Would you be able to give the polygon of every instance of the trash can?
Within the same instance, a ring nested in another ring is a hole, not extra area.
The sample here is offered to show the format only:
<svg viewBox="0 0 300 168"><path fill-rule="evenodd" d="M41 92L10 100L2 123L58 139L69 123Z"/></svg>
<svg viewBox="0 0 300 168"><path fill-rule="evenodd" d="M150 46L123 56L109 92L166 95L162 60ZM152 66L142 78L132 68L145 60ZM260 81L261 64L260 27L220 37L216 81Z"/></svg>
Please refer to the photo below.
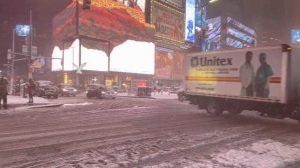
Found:
<svg viewBox="0 0 300 168"><path fill-rule="evenodd" d="M147 87L138 87L137 90L137 96L151 96L151 88Z"/></svg>

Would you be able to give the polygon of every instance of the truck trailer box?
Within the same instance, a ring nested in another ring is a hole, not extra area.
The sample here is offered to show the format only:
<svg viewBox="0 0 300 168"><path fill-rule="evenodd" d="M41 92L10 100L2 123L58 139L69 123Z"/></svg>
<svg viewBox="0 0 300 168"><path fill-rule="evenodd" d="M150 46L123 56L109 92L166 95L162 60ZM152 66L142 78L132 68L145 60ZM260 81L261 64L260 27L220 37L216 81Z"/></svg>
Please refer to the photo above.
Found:
<svg viewBox="0 0 300 168"><path fill-rule="evenodd" d="M218 107L217 111L240 111L244 109L251 109L268 112L275 110L271 108L265 108L271 105L282 110L286 115L287 109L293 111L298 102L298 86L300 79L300 46L290 46L285 44L276 46L251 48L220 51L191 53L186 56L184 60L184 70L185 78L184 82L185 90L185 94L193 104L198 104L200 108L207 108L213 104Z"/></svg>

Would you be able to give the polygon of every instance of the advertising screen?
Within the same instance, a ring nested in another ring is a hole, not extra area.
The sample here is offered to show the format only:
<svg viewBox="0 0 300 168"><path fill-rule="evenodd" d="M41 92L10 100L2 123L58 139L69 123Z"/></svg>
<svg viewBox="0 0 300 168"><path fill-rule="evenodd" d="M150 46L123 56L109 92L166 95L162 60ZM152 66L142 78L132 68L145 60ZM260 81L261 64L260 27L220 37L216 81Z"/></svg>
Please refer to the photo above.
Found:
<svg viewBox="0 0 300 168"><path fill-rule="evenodd" d="M156 1L161 2L168 5L169 6L174 7L172 8L176 8L180 10L184 10L184 5L183 1L185 0L158 0Z"/></svg>
<svg viewBox="0 0 300 168"><path fill-rule="evenodd" d="M225 52L218 52L199 54L192 54L186 57L185 63L184 67L188 67L185 71L186 84L189 90L200 93L211 94L237 96L247 96L265 98L276 100L280 100L282 92L282 84L281 80L282 72L282 56L281 47L271 47L266 49L266 48L251 50L233 50ZM252 59L248 59L246 55L248 51L252 52ZM263 58L265 63L259 61ZM245 62L247 59L250 64Z"/></svg>
<svg viewBox="0 0 300 168"><path fill-rule="evenodd" d="M236 38L237 38L244 41L245 42L249 43L250 44L254 44L255 42L255 38L252 36L246 34L234 28L230 27L227 28L227 33L235 37Z"/></svg>
<svg viewBox="0 0 300 168"><path fill-rule="evenodd" d="M242 30L248 34L252 35L252 36L256 37L256 33L255 30L252 29L246 26L241 23L230 17L227 17L227 21L228 25L231 25L232 27L236 27Z"/></svg>
<svg viewBox="0 0 300 168"><path fill-rule="evenodd" d="M156 30L156 36L160 38L164 38L170 40L183 43L185 39L184 36L184 14L175 10L170 8L165 8L167 7L163 5L154 1L152 4L152 8L151 23L155 25Z"/></svg>
<svg viewBox="0 0 300 168"><path fill-rule="evenodd" d="M24 37L29 35L30 33L30 26L28 25L16 25L16 29L15 27L16 31L16 35L19 36L24 36Z"/></svg>
<svg viewBox="0 0 300 168"><path fill-rule="evenodd" d="M221 21L221 17L215 17L217 18L208 19L207 22L208 26L209 24L209 28L207 32L206 49L209 50L217 50L221 49L221 27L222 29Z"/></svg>
<svg viewBox="0 0 300 168"><path fill-rule="evenodd" d="M293 29L295 30L291 30L291 42L294 43L299 43L300 41L300 30L298 29Z"/></svg>
<svg viewBox="0 0 300 168"><path fill-rule="evenodd" d="M66 47L65 51L61 51L58 47L55 47L52 56L52 71L62 71L60 70L69 71L74 71L78 69L79 67L83 70L104 71L108 71L108 59L107 54L103 51L95 49L89 49L84 46L81 47L81 65L79 65L79 40L75 40L70 47Z"/></svg>
<svg viewBox="0 0 300 168"><path fill-rule="evenodd" d="M172 50L169 50L161 48L156 48L155 65L155 76L161 78L167 78L167 79L171 78L172 73L172 69L174 53Z"/></svg>
<svg viewBox="0 0 300 168"><path fill-rule="evenodd" d="M195 41L195 0L186 0L186 13L185 34L185 39L186 41L194 43Z"/></svg>
<svg viewBox="0 0 300 168"><path fill-rule="evenodd" d="M196 28L197 27L203 29L206 27L206 7L201 7L204 6L205 6L206 1L204 0L196 0L196 2L195 9L196 7L195 16L196 21L195 19Z"/></svg>
<svg viewBox="0 0 300 168"><path fill-rule="evenodd" d="M118 0L116 1L125 5L133 8L143 12L145 13L145 10L146 0Z"/></svg>
<svg viewBox="0 0 300 168"><path fill-rule="evenodd" d="M110 55L110 71L119 72L133 73L142 74L146 74L153 75L154 73L154 68L155 50L155 46L153 43L147 42L141 42L130 40L128 40L113 49Z"/></svg>

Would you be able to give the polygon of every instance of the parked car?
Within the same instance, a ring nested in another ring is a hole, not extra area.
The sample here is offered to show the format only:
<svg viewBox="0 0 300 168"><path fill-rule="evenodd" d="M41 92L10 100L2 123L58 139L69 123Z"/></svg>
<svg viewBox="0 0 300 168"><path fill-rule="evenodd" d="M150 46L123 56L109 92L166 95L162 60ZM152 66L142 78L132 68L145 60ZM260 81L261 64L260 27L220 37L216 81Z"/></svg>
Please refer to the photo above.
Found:
<svg viewBox="0 0 300 168"><path fill-rule="evenodd" d="M58 97L59 91L58 87L55 86L53 82L45 80L39 80L35 82L36 86L36 90L35 95L39 97L46 97L48 98L53 97L57 99Z"/></svg>
<svg viewBox="0 0 300 168"><path fill-rule="evenodd" d="M59 94L62 96L76 96L77 92L78 92L77 89L70 85L65 84L61 84L58 86L59 90Z"/></svg>

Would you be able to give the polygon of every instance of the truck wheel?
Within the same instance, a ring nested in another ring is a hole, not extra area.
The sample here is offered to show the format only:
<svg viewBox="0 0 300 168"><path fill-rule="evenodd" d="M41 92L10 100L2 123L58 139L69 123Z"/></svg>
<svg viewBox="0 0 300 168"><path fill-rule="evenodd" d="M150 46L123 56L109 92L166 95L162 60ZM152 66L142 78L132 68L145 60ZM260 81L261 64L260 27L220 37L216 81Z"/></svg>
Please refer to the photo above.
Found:
<svg viewBox="0 0 300 168"><path fill-rule="evenodd" d="M241 107L239 103L232 103L228 111L231 115L236 115L240 114L243 110L242 111Z"/></svg>
<svg viewBox="0 0 300 168"><path fill-rule="evenodd" d="M218 104L218 101L214 99L210 99L212 100L209 100L207 104L206 109L209 114L213 116L217 116L221 115L223 111L222 110L220 106L220 104Z"/></svg>

